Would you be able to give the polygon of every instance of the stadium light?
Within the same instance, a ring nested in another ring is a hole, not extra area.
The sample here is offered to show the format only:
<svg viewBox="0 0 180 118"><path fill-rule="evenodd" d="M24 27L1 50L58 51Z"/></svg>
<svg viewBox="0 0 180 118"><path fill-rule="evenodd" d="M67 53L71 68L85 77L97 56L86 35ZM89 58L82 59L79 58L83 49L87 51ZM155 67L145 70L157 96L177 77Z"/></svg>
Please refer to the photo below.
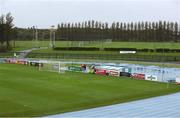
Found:
<svg viewBox="0 0 180 118"><path fill-rule="evenodd" d="M36 47L38 47L38 29L36 25L35 32L35 37Z"/></svg>
<svg viewBox="0 0 180 118"><path fill-rule="evenodd" d="M53 24L50 28L50 39L49 46L50 48L54 48L55 46L55 39L56 37L55 30L54 26L55 27Z"/></svg>
<svg viewBox="0 0 180 118"><path fill-rule="evenodd" d="M32 44L34 44L35 41L35 45L34 45L31 46L34 47L35 46L36 49L38 46L38 30L37 26L32 26L33 34L32 33L33 37Z"/></svg>

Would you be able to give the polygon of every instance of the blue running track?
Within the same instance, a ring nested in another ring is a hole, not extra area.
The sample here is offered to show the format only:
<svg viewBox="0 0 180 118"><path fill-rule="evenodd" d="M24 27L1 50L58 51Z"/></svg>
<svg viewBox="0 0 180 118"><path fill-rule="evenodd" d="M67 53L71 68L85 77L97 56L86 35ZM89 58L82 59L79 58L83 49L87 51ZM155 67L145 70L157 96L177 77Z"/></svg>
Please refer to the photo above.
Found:
<svg viewBox="0 0 180 118"><path fill-rule="evenodd" d="M113 105L102 107L90 109L79 111L66 113L57 115L47 116L49 118L56 118L75 117L104 117L108 118L121 117L130 117L128 118L136 117L140 118L149 117L153 118L156 117L161 117L176 118L180 118L180 93L175 93L177 94L173 94L164 96L157 97L141 100L125 103Z"/></svg>

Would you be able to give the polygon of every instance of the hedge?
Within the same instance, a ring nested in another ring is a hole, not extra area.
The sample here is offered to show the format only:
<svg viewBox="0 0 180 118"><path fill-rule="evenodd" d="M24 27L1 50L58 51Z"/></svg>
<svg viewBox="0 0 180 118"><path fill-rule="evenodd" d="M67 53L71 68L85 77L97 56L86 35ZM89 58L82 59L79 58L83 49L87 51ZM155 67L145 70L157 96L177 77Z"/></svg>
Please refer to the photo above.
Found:
<svg viewBox="0 0 180 118"><path fill-rule="evenodd" d="M173 52L180 52L180 49L169 49L165 48L165 49L160 48L156 49L144 49L130 48L105 48L102 50L107 51L130 51L145 52L157 52L161 53L166 52L164 53ZM72 51L100 51L101 49L102 48L88 47L66 47L68 48L60 47L55 47L54 50L69 51L67 50Z"/></svg>
<svg viewBox="0 0 180 118"><path fill-rule="evenodd" d="M60 50L64 51L68 50L73 51L99 51L100 49L99 48L91 47L90 48L86 47L69 47L65 48L61 47L55 47L54 50Z"/></svg>

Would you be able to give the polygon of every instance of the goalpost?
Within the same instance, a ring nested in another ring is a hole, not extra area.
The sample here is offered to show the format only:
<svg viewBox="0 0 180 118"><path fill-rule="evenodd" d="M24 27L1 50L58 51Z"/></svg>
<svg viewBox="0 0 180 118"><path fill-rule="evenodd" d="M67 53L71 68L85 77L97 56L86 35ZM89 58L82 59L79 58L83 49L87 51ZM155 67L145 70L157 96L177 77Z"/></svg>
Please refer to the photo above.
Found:
<svg viewBox="0 0 180 118"><path fill-rule="evenodd" d="M65 73L66 69L67 71L66 63L62 62L58 61L60 62L52 61L39 61L39 71L48 71L52 72Z"/></svg>
<svg viewBox="0 0 180 118"><path fill-rule="evenodd" d="M38 65L39 71L47 71L51 72L64 73L67 71L77 72L88 73L92 73L93 71L92 67L91 69L92 64L83 62L74 62L58 61L52 61L43 60L39 61L36 61L36 65Z"/></svg>

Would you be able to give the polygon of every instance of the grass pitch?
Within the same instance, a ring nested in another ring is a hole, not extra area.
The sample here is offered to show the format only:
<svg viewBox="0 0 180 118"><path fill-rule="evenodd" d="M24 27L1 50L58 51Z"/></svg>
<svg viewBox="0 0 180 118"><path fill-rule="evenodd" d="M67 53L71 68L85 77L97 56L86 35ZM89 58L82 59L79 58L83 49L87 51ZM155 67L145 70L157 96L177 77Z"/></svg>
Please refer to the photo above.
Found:
<svg viewBox="0 0 180 118"><path fill-rule="evenodd" d="M180 91L180 86L176 85L170 84L169 89L165 83L161 83L146 81L135 80L124 77L112 77L89 74L78 73L68 72L64 74L60 74L56 73L38 71L38 69L33 67L29 67L20 65L0 64L0 117L7 116L43 116L71 111L79 110L101 106L125 102L157 96L168 94Z"/></svg>
<svg viewBox="0 0 180 118"><path fill-rule="evenodd" d="M98 42L91 44L92 43L87 43L83 45L79 45L80 42L78 41L56 41L56 47L89 47L106 48L129 48L146 49L152 49L161 48L176 49L180 49L180 43L168 42L112 42L108 43L104 42ZM13 50L17 51L19 50L31 48L36 46L41 47L49 47L49 41L40 41L36 43L35 41L16 41L15 43L15 47L17 47Z"/></svg>

